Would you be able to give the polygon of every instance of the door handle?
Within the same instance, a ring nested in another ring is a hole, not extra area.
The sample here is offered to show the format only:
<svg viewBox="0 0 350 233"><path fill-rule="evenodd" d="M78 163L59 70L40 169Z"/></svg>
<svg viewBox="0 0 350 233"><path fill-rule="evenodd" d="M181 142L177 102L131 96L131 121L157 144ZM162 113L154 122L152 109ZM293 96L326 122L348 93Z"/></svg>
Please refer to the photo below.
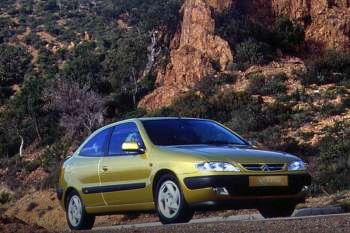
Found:
<svg viewBox="0 0 350 233"><path fill-rule="evenodd" d="M106 172L108 171L108 167L107 166L103 166L102 169L105 173Z"/></svg>

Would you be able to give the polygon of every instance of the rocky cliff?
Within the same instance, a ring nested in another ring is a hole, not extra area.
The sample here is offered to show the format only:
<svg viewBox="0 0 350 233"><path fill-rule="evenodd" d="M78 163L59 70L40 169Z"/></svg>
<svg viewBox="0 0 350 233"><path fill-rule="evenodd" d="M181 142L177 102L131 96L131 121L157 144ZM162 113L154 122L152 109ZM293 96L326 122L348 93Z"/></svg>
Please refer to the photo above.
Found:
<svg viewBox="0 0 350 233"><path fill-rule="evenodd" d="M140 106L148 109L153 110L161 106L166 106L170 104L174 97L182 94L192 87L205 76L215 74L214 66L218 64L220 70L225 70L229 62L233 62L233 57L228 43L214 34L215 30L215 22L213 17L212 8L217 10L222 11L230 6L231 1L217 0L203 1L205 0L186 0L183 5L181 11L183 18L180 32L176 34L173 43L173 49L170 56L170 61L164 74L158 73L157 83L160 87L141 101Z"/></svg>
<svg viewBox="0 0 350 233"><path fill-rule="evenodd" d="M297 22L303 26L305 30L305 41L311 52L315 52L324 49L350 49L350 0L185 0L181 10L182 18L181 29L175 36L173 40L170 61L165 71L159 73L157 79L158 88L154 92L147 96L140 102L139 106L150 110L154 110L160 107L170 105L174 98L184 93L190 89L205 76L209 75L216 76L213 74L226 70L228 64L234 60L233 54L227 42L215 34L215 23L213 15L215 11L222 12L232 7L233 11L237 7L245 8L244 10L249 16L253 20L269 27L276 17L281 16L285 16Z"/></svg>
<svg viewBox="0 0 350 233"><path fill-rule="evenodd" d="M337 49L350 48L350 43L349 39L350 31L350 0L272 0L272 7L274 15L285 15L290 18L298 21L304 25L305 29L306 42L311 46L316 44L316 48Z"/></svg>
<svg viewBox="0 0 350 233"><path fill-rule="evenodd" d="M243 6L250 16L253 19L268 26L272 23L277 16L285 16L292 20L297 22L304 26L305 31L306 43L313 49L350 49L350 42L349 38L350 34L350 0L245 0ZM233 0L234 3L240 3L240 0Z"/></svg>

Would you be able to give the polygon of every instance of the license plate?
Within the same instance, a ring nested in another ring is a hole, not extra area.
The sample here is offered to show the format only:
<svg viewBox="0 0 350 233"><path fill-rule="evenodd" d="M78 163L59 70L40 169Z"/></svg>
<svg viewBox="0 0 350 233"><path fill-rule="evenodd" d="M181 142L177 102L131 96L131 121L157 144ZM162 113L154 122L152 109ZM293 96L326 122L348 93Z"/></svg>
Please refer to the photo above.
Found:
<svg viewBox="0 0 350 233"><path fill-rule="evenodd" d="M266 187L275 186L288 186L288 176L250 176L249 179L249 186L252 187L261 187L268 186Z"/></svg>

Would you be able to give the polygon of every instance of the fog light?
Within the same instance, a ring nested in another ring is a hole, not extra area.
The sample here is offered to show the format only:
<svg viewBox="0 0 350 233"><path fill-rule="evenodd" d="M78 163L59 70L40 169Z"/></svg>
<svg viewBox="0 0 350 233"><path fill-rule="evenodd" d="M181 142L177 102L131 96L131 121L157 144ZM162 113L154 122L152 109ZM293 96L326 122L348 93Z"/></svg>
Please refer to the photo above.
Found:
<svg viewBox="0 0 350 233"><path fill-rule="evenodd" d="M303 186L302 190L300 191L304 192L308 192L309 190L309 186Z"/></svg>
<svg viewBox="0 0 350 233"><path fill-rule="evenodd" d="M217 187L212 189L219 195L229 195L229 193L225 187Z"/></svg>

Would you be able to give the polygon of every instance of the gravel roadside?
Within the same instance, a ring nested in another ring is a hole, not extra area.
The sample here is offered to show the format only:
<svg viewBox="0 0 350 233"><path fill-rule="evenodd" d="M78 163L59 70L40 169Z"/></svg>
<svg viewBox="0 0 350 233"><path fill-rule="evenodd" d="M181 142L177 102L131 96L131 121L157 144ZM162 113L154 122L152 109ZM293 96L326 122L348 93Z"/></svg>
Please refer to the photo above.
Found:
<svg viewBox="0 0 350 233"><path fill-rule="evenodd" d="M104 233L120 232L127 233L175 233L196 232L211 233L218 232L222 233L227 232L235 232L242 233L255 232L274 233L279 232L286 233L290 232L297 233L350 233L350 215L342 216L322 216L313 218L301 219L303 218L293 219L272 220L264 221L244 221L230 222L210 223L188 224L183 224L163 226L139 228L117 229L103 229ZM103 231L87 231L85 232L101 232Z"/></svg>

